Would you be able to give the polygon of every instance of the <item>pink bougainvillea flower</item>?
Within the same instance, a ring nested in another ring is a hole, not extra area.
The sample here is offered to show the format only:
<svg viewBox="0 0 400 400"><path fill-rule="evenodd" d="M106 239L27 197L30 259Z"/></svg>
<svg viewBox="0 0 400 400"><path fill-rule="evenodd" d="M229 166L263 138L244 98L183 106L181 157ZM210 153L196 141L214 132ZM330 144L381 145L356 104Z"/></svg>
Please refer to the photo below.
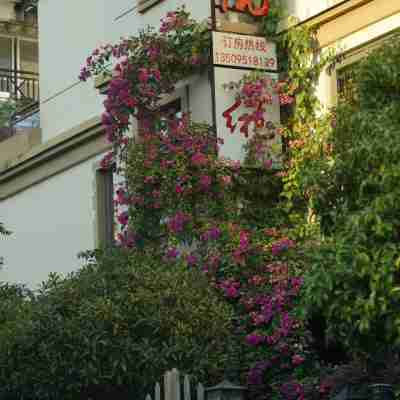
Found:
<svg viewBox="0 0 400 400"><path fill-rule="evenodd" d="M152 60L156 60L160 53L160 49L159 48L154 46L147 49L147 54L151 61Z"/></svg>
<svg viewBox="0 0 400 400"><path fill-rule="evenodd" d="M176 234L180 233L184 230L185 226L190 220L191 219L189 215L182 212L178 212L172 217L171 217L167 224L170 231Z"/></svg>
<svg viewBox="0 0 400 400"><path fill-rule="evenodd" d="M239 296L239 290L236 288L232 286L230 287L225 288L225 295L229 298L235 298Z"/></svg>
<svg viewBox="0 0 400 400"><path fill-rule="evenodd" d="M250 235L249 233L245 231L241 231L239 235L240 236L239 243L239 247L242 252L245 252L249 250L250 242Z"/></svg>
<svg viewBox="0 0 400 400"><path fill-rule="evenodd" d="M305 395L304 391L304 387L300 383L294 382L289 382L285 383L281 386L280 391L284 399L289 400L304 400Z"/></svg>
<svg viewBox="0 0 400 400"><path fill-rule="evenodd" d="M256 333L253 333L246 336L246 343L252 346L257 346L265 342L265 336L260 335Z"/></svg>
<svg viewBox="0 0 400 400"><path fill-rule="evenodd" d="M112 115L107 112L103 112L101 116L101 121L103 126L108 126L112 125L114 121Z"/></svg>
<svg viewBox="0 0 400 400"><path fill-rule="evenodd" d="M180 185L179 184L175 186L175 193L180 194L184 193L184 188Z"/></svg>
<svg viewBox="0 0 400 400"><path fill-rule="evenodd" d="M210 176L206 175L202 175L200 178L200 185L202 189L202 190L207 191L210 189L212 182L212 178Z"/></svg>
<svg viewBox="0 0 400 400"><path fill-rule="evenodd" d="M138 78L141 83L147 83L150 77L150 75L147 69L145 68L140 68L138 72Z"/></svg>
<svg viewBox="0 0 400 400"><path fill-rule="evenodd" d="M236 298L240 296L240 290L239 292L240 286L240 282L235 281L231 279L229 279L221 282L219 285L220 288L223 289L225 296L232 299Z"/></svg>
<svg viewBox="0 0 400 400"><path fill-rule="evenodd" d="M272 159L268 159L270 160L265 160L263 164L264 168L267 169L271 169L273 165L273 163Z"/></svg>
<svg viewBox="0 0 400 400"><path fill-rule="evenodd" d="M197 264L198 262L198 260L197 256L193 255L194 254L189 254L186 258L187 263L189 266L193 266Z"/></svg>
<svg viewBox="0 0 400 400"><path fill-rule="evenodd" d="M106 170L110 168L114 161L114 153L111 151L104 156L100 162L100 165L101 169Z"/></svg>
<svg viewBox="0 0 400 400"><path fill-rule="evenodd" d="M118 215L118 221L121 225L126 226L128 224L129 218L129 213L127 211Z"/></svg>
<svg viewBox="0 0 400 400"><path fill-rule="evenodd" d="M261 361L256 363L255 366L250 369L247 377L247 381L249 385L255 385L257 386L262 384L264 380L264 374L266 370L272 366L272 365L271 361L267 360L268 361Z"/></svg>
<svg viewBox="0 0 400 400"><path fill-rule="evenodd" d="M300 355L296 354L297 355L293 355L291 360L293 365L295 366L299 366L300 365L304 362L305 358Z"/></svg>
<svg viewBox="0 0 400 400"><path fill-rule="evenodd" d="M124 247L125 248L132 248L135 246L136 242L136 237L132 232L124 231L126 232L119 233L117 236L117 240L120 246Z"/></svg>
<svg viewBox="0 0 400 400"><path fill-rule="evenodd" d="M123 189L118 189L116 192L116 201L117 205L128 205L130 202L128 193Z"/></svg>
<svg viewBox="0 0 400 400"><path fill-rule="evenodd" d="M196 152L191 158L191 161L194 166L198 166L199 167L204 166L208 164L208 159L204 154L200 152Z"/></svg>
<svg viewBox="0 0 400 400"><path fill-rule="evenodd" d="M201 235L201 239L204 241L212 240L216 240L220 237L221 231L218 227L214 227L214 228L209 229Z"/></svg>
<svg viewBox="0 0 400 400"><path fill-rule="evenodd" d="M231 185L232 183L232 178L230 176L226 175L225 175L220 178L222 185L226 187Z"/></svg>
<svg viewBox="0 0 400 400"><path fill-rule="evenodd" d="M284 251L294 247L295 246L295 242L287 238L284 238L272 244L272 253L275 257Z"/></svg>
<svg viewBox="0 0 400 400"><path fill-rule="evenodd" d="M151 72L152 76L159 82L161 79L161 74L160 70L156 69L152 69Z"/></svg>
<svg viewBox="0 0 400 400"><path fill-rule="evenodd" d="M155 177L153 176L146 176L144 179L144 183L149 184L151 184L155 182Z"/></svg>
<svg viewBox="0 0 400 400"><path fill-rule="evenodd" d="M179 255L179 250L178 252L177 248L173 247L171 248L169 248L166 253L167 258L172 259L176 259Z"/></svg>

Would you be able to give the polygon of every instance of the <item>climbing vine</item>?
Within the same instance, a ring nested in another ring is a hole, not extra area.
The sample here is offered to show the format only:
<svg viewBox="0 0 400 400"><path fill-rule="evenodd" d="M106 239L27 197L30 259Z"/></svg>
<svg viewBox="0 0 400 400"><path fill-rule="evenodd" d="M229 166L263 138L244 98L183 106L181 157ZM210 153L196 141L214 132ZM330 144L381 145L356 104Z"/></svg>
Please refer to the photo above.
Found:
<svg viewBox="0 0 400 400"><path fill-rule="evenodd" d="M289 399L302 399L305 393L301 382L313 368L303 315L298 305L303 283L304 258L281 200L281 177L285 177L285 195L293 203L297 188L295 141L307 140L317 128L317 101L314 91L318 74L330 58L308 60L317 50L308 29L289 31L281 40L281 45L289 55L286 75L281 79L270 79L259 73L254 73L228 85L235 106L242 102L248 111L239 117L240 129L236 132L228 109L223 116L232 132L252 137L247 146L247 160L257 160L264 168L249 172L245 164L220 158L217 153L223 141L218 139L210 126L192 121L190 115L179 115L160 109L160 98L173 91L177 81L194 73L201 73L209 63L211 38L207 23L196 23L184 9L169 13L162 21L159 31L150 28L113 46L108 45L94 51L80 72L81 81L97 75L110 75L102 122L108 138L114 148L103 160L104 169L114 165L125 178L124 184L118 188L116 201L121 229L118 235L118 244L138 252L149 252L168 267L177 263L202 270L209 278L210 284L235 307L237 318L237 332L245 352L246 368L242 371L251 387L264 395L283 395ZM275 99L283 107L296 106L285 128L265 117L265 109ZM290 154L275 163L280 148L274 139L282 136L289 141ZM137 120L138 132L133 137L129 130L132 118ZM267 33L276 22L263 21ZM272 207L265 214L266 203ZM272 19L281 14L277 10Z"/></svg>

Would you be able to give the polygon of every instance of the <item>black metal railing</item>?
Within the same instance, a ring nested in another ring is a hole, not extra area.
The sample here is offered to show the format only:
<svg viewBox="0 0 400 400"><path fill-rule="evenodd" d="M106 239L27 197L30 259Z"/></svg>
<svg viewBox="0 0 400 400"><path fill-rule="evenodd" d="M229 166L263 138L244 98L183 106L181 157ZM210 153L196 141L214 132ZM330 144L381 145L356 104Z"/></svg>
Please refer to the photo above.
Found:
<svg viewBox="0 0 400 400"><path fill-rule="evenodd" d="M11 97L18 99L25 100L33 102L37 102L39 99L39 76L37 73L26 71L4 69L0 68L0 92L4 92L9 93Z"/></svg>

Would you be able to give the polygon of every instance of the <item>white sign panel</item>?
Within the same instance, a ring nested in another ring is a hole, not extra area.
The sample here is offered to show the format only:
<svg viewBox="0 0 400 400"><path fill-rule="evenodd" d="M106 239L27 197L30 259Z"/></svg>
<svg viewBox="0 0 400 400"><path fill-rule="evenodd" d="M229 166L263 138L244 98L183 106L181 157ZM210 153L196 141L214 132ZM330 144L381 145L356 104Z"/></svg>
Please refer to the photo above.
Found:
<svg viewBox="0 0 400 400"><path fill-rule="evenodd" d="M224 84L228 84L233 81L236 82L240 81L244 75L249 73L249 71L238 69L231 69L223 67L215 67L215 89L217 135L225 141L220 150L220 156L233 160L244 161L246 152L244 147L252 135L247 138L240 132L240 126L239 117L250 110L242 105L232 113L233 123L238 125L233 134L227 125L227 122L223 115L226 110L230 108L235 101L234 93L225 91ZM271 105L266 106L265 120L278 124L280 123L280 106L278 97L276 94ZM273 79L278 79L278 73L266 73L265 74ZM280 137L273 140L278 140L280 146Z"/></svg>
<svg viewBox="0 0 400 400"><path fill-rule="evenodd" d="M248 69L256 69L277 70L277 65L276 44L268 41L261 37L213 31L213 60L215 65L242 67Z"/></svg>

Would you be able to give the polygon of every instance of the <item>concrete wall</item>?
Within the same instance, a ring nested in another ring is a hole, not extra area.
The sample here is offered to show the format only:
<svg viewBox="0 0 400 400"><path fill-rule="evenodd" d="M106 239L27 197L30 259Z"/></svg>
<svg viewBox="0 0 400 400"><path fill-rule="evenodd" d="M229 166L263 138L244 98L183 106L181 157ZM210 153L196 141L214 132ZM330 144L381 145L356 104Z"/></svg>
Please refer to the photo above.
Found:
<svg viewBox="0 0 400 400"><path fill-rule="evenodd" d="M120 37L125 37L136 33L147 25L159 26L160 18L165 15L167 11L172 10L186 3L188 10L192 12L194 18L201 20L208 17L211 13L209 1L166 0L142 15L135 10L129 12L137 2L130 0L123 0L116 2L105 0L73 0L63 1L41 0L39 6L39 17L41 110L41 121L44 141L48 140L88 119L100 114L102 110L101 98L97 94L91 81L84 83L78 83L79 71L85 60L92 50L102 44L117 42Z"/></svg>
<svg viewBox="0 0 400 400"><path fill-rule="evenodd" d="M209 1L166 0L143 15L134 10L122 16L136 4L133 0L121 0L117 3L106 0L68 0L61 1L41 0L39 10L40 30L41 116L44 142L64 132L101 113L103 97L94 89L93 82L78 83L77 78L80 68L86 57L93 49L101 44L118 41L119 37L134 34L146 25L158 26L160 18L169 10L185 3L196 19L206 18L211 14ZM96 158L86 162L18 194L0 203L0 219L14 234L8 238L1 238L0 254L5 257L5 267L0 273L0 279L15 282L24 282L34 287L47 277L48 273L54 271L66 273L78 268L79 263L75 256L79 251L96 247L95 172ZM209 77L205 74L190 83L189 90L184 86L178 90L184 102L188 102L195 120L212 122L212 110ZM395 15L344 38L338 46L345 45L348 50L368 41L400 25L400 15ZM288 0L288 11L302 19L308 18L339 2L334 0ZM319 96L328 106L332 96L332 77L323 74L319 88Z"/></svg>
<svg viewBox="0 0 400 400"><path fill-rule="evenodd" d="M34 186L0 203L0 212L1 220L13 234L8 237L0 237L0 254L5 258L5 264L0 271L0 281L26 283L31 287L37 287L52 272L67 273L77 269L80 265L76 256L80 251L94 248L96 238L95 167L97 163L96 158L79 165L40 184Z"/></svg>
<svg viewBox="0 0 400 400"><path fill-rule="evenodd" d="M289 15L294 16L300 19L300 20L304 20L316 15L337 4L344 2L346 0L284 0L286 9Z"/></svg>

